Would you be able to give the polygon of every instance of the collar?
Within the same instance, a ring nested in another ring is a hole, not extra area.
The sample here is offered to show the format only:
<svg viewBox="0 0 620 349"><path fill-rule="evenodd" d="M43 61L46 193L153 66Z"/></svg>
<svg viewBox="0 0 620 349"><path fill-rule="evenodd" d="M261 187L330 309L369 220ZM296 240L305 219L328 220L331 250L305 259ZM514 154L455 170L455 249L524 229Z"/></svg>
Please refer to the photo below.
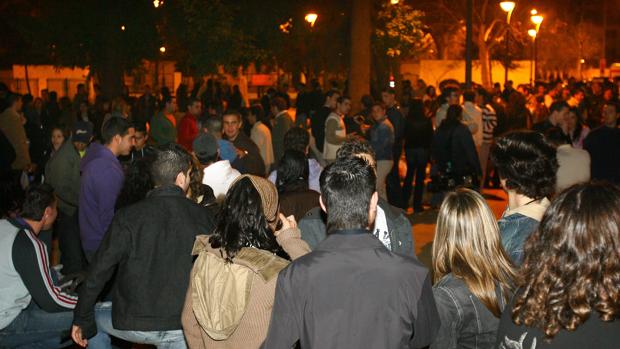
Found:
<svg viewBox="0 0 620 349"><path fill-rule="evenodd" d="M315 250L322 250L326 251L335 250L364 249L370 249L385 248L381 241L371 234L370 230L362 229L350 229L346 230L338 230L328 233L326 238L317 246Z"/></svg>
<svg viewBox="0 0 620 349"><path fill-rule="evenodd" d="M185 194L181 188L176 185L163 185L165 186L157 187L148 192L147 197L170 196L180 196L185 197Z"/></svg>
<svg viewBox="0 0 620 349"><path fill-rule="evenodd" d="M284 111L281 111L275 116L276 118L287 113L289 111L285 110L282 110Z"/></svg>
<svg viewBox="0 0 620 349"><path fill-rule="evenodd" d="M550 204L550 202L547 198L543 198L543 199L518 207L512 210L508 209L504 213L503 217L507 217L514 214L518 213L538 221L541 221L543 215Z"/></svg>
<svg viewBox="0 0 620 349"><path fill-rule="evenodd" d="M21 229L26 229L32 232L32 228L21 216L17 215L17 216L8 219L9 222L15 226Z"/></svg>

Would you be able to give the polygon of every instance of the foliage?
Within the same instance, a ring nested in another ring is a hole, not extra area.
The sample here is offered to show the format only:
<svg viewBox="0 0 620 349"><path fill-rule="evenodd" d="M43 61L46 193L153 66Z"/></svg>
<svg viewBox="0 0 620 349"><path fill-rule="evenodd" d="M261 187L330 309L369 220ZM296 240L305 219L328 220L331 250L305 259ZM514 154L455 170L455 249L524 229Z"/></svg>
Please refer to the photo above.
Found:
<svg viewBox="0 0 620 349"><path fill-rule="evenodd" d="M582 58L588 60L599 57L601 50L601 45L600 38L602 35L602 27L589 22L581 22L571 25L561 20L557 19L548 23L540 33L537 45L538 49L538 58L540 69L548 71L568 71L576 68ZM573 49L565 49L570 46Z"/></svg>
<svg viewBox="0 0 620 349"><path fill-rule="evenodd" d="M374 33L374 39L375 49L379 52L393 58L397 57L404 58L414 58L428 51L432 43L432 37L422 29L424 28L422 21L424 13L413 8L402 1L397 4L391 4L386 1L381 7L377 17L377 27Z"/></svg>

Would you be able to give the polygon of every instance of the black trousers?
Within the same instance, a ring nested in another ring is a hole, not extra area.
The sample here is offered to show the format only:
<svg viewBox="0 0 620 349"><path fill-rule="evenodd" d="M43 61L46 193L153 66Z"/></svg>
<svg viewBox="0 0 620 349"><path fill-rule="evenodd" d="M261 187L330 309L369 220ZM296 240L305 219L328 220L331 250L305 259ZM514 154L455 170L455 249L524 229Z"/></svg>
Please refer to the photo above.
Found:
<svg viewBox="0 0 620 349"><path fill-rule="evenodd" d="M82 271L86 269L87 265L86 259L82 248L79 230L79 224L77 210L73 215L69 215L60 211L59 212L56 226L61 256L60 260L63 265L62 273L66 275Z"/></svg>

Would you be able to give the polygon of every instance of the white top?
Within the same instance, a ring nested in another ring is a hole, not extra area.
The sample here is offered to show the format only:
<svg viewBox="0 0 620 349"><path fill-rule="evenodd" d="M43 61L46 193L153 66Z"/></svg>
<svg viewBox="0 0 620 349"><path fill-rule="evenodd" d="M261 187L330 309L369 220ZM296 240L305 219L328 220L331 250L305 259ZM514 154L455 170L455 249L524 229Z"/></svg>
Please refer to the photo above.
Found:
<svg viewBox="0 0 620 349"><path fill-rule="evenodd" d="M237 177L241 176L240 172L232 168L228 160L222 160L212 164L204 169L203 174L203 184L209 185L212 189L217 202L221 202L225 199L226 194L232 183Z"/></svg>
<svg viewBox="0 0 620 349"><path fill-rule="evenodd" d="M482 110L478 106L471 102L467 101L463 103L463 124L467 125L471 133L472 133L474 142L478 149L482 143L483 139L483 133L481 129L482 121Z"/></svg>
<svg viewBox="0 0 620 349"><path fill-rule="evenodd" d="M328 142L327 133L327 125L330 120L335 120L339 123L339 127L336 132L336 136L341 137L346 137L346 130L343 117L334 112L331 112L326 120L325 125L325 135L324 142L323 155L324 159L329 160L335 160L336 156L336 152L341 148L341 144L333 144Z"/></svg>
<svg viewBox="0 0 620 349"><path fill-rule="evenodd" d="M257 121L253 126L251 130L251 139L257 146L264 162L266 172L267 174L271 166L274 162L274 157L271 132L268 127L261 122L262 121Z"/></svg>
<svg viewBox="0 0 620 349"><path fill-rule="evenodd" d="M590 164L591 160L588 152L582 149L573 148L570 144L566 144L564 145L560 145L557 149L557 158L559 166L557 172L556 192L559 192L575 184L587 182L591 179Z"/></svg>
<svg viewBox="0 0 620 349"><path fill-rule="evenodd" d="M373 233L385 246L389 250L391 250L391 241L386 218L385 213L383 209L377 205L377 209L374 227Z"/></svg>

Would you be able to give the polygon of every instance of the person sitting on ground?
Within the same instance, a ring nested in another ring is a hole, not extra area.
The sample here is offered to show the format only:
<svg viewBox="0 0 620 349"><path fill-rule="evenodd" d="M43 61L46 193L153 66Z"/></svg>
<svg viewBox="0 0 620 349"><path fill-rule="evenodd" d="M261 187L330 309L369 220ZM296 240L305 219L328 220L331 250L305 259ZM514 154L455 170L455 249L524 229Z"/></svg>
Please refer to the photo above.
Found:
<svg viewBox="0 0 620 349"><path fill-rule="evenodd" d="M433 244L433 268L435 284L433 291L440 317L441 325L437 338L431 345L431 349L455 348L495 348L496 334L501 314L512 295L512 283L515 275L511 261L503 249L495 217L482 196L474 191L463 188L446 195L439 211Z"/></svg>
<svg viewBox="0 0 620 349"><path fill-rule="evenodd" d="M360 157L348 157L328 165L321 175L321 208L326 212L328 236L314 251L294 261L279 273L269 331L261 348L292 348L298 340L302 348L416 348L428 346L434 339L440 324L432 292L428 270L413 257L390 252L372 233L378 202L375 170L369 162Z"/></svg>
<svg viewBox="0 0 620 349"><path fill-rule="evenodd" d="M214 218L202 207L185 197L190 183L191 155L177 144L170 144L156 149L155 158L149 169L154 187L144 200L120 210L116 214L89 269L89 273L80 291L80 298L76 307L71 336L79 346L93 348L110 348L110 337L101 335L88 341L97 331L132 342L177 348L186 348L181 322L181 315L193 260L191 253L196 235L209 233L214 227ZM98 311L94 314L95 304L103 288L115 274L115 285L112 291L112 302L105 302L97 306Z"/></svg>
<svg viewBox="0 0 620 349"><path fill-rule="evenodd" d="M557 148L557 155L558 167L556 175L556 179L555 192L558 193L575 184L582 183L590 181L591 176L590 171L590 156L588 152L582 149L576 148L572 146L569 140L560 128L555 127L548 130L545 136L547 140Z"/></svg>
<svg viewBox="0 0 620 349"><path fill-rule="evenodd" d="M284 139L284 147L285 151L290 150L295 150L303 153L308 157L310 145L310 135L308 131L302 128L295 127L286 132ZM308 180L308 188L315 191L318 193L320 192L319 178L323 168L317 160L313 158L308 158L309 175ZM277 184L277 168L271 172L268 178L272 183Z"/></svg>
<svg viewBox="0 0 620 349"><path fill-rule="evenodd" d="M305 154L296 150L286 150L280 161L278 168L277 187L280 200L280 208L283 214L287 215L293 215L297 221L302 219L309 210L319 205L319 193L309 189L308 184L309 169L308 162Z"/></svg>
<svg viewBox="0 0 620 349"><path fill-rule="evenodd" d="M220 210L215 230L207 235L200 235L196 238L193 254L198 256L191 275L182 317L183 328L190 348L258 348L267 334L278 273L288 264L287 260L275 255L282 248L293 260L309 252L310 248L300 237L300 233L292 216L286 217L278 211L278 195L275 186L264 178L244 174L232 185Z"/></svg>
<svg viewBox="0 0 620 349"><path fill-rule="evenodd" d="M202 168L203 176L202 183L212 188L214 196L217 202L222 202L231 185L235 179L241 175L236 169L232 168L229 160L220 160L220 150L216 138L209 133L203 133L196 138L193 143L193 153L199 162Z"/></svg>
<svg viewBox="0 0 620 349"><path fill-rule="evenodd" d="M415 256L414 241L412 237L412 227L410 221L405 215L404 211L393 206L383 199L379 198L376 215L372 232L386 247L393 252L411 256ZM305 217L298 223L302 233L302 238L314 249L327 237L326 226L326 216L319 205L306 213ZM346 141L338 151L336 161L340 161L354 157L360 157L365 159L375 168L375 154L372 148L368 142L362 139L353 139Z"/></svg>
<svg viewBox="0 0 620 349"><path fill-rule="evenodd" d="M27 190L21 212L16 218L0 220L0 311L0 348L59 348L68 337L73 316L72 310L77 302L77 297L62 290L53 280L49 266L50 262L46 246L38 237L39 233L52 227L57 215L57 199L54 194L53 189L49 184L33 184Z"/></svg>
<svg viewBox="0 0 620 349"><path fill-rule="evenodd" d="M517 290L512 302L503 313L500 322L495 348L560 348L564 349L583 348L617 348L620 341L620 297L618 288L620 264L620 188L608 183L584 183L571 187L557 196L544 215L538 229L527 241L525 248L525 259L516 283Z"/></svg>
<svg viewBox="0 0 620 349"><path fill-rule="evenodd" d="M502 239L502 244L514 263L518 266L522 263L524 242L536 228L549 204L548 198L553 194L556 183L558 164L556 150L544 137L541 133L528 131L516 131L499 138L491 149L491 157L500 178L501 187L508 193L508 207L498 222Z"/></svg>

